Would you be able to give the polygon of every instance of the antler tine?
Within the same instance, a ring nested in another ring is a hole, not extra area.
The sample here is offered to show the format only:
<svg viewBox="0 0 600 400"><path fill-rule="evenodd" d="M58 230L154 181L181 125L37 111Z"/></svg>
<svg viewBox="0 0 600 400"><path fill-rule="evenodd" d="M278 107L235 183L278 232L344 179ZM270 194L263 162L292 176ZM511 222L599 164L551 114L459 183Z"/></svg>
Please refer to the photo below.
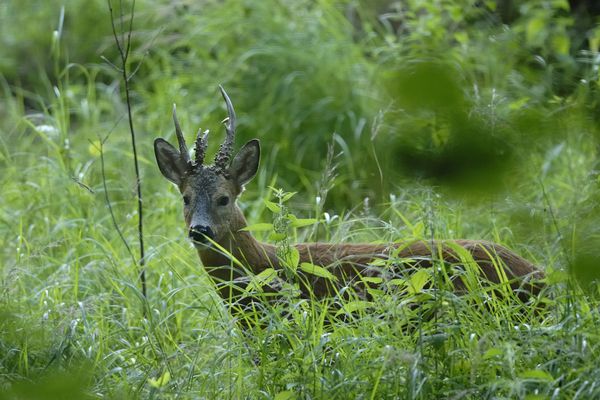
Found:
<svg viewBox="0 0 600 400"><path fill-rule="evenodd" d="M197 138L195 144L195 154L196 152L195 159L196 165L202 165L204 161L205 154L207 147L207 141L209 130L206 130L202 136L202 129L198 129Z"/></svg>
<svg viewBox="0 0 600 400"><path fill-rule="evenodd" d="M189 151L186 145L184 137L178 120L176 114L176 106L177 105L173 104L173 119L175 127L180 153L182 158L185 163L190 163Z"/></svg>
<svg viewBox="0 0 600 400"><path fill-rule="evenodd" d="M225 141L221 144L218 152L215 158L215 165L222 170L226 170L228 166L233 150L234 139L235 133L236 117L234 109L230 99L223 87L219 84L219 88L227 106L228 116L223 122L225 124L226 134Z"/></svg>

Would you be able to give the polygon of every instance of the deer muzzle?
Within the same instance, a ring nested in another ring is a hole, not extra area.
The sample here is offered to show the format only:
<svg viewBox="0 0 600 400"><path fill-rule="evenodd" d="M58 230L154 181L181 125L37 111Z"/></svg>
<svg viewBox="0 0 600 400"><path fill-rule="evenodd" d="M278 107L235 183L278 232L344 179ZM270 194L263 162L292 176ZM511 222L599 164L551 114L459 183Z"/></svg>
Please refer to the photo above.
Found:
<svg viewBox="0 0 600 400"><path fill-rule="evenodd" d="M209 243L209 239L214 240L214 234L212 230L209 226L201 225L195 225L190 227L189 234L189 238L194 242L205 244Z"/></svg>

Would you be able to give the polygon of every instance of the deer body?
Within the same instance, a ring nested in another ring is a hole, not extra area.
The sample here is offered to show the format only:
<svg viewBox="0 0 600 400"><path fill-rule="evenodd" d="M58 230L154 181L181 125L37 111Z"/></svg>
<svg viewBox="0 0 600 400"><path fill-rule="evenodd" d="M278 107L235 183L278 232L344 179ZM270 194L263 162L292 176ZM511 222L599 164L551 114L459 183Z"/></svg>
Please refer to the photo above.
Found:
<svg viewBox="0 0 600 400"><path fill-rule="evenodd" d="M432 266L434 260L440 258L447 263L460 264L460 258L455 249L458 245L469 252L477 263L483 277L487 280L497 283L501 280L496 267L502 268L513 289L522 291L518 295L525 301L529 295L539 292L539 286L529 281L542 279L543 275L533 264L502 246L491 242L480 240L425 241L424 240L388 244L302 243L294 246L299 252L299 263L309 263L327 268L336 278L340 287L352 281L359 281L361 277L369 277L385 275L398 276L398 271L386 271L386 267L375 267L369 264L376 260L384 260L391 257L401 260L411 260L406 263L408 268ZM269 267L279 270L283 268L274 245L258 241L249 231L240 230L247 225L238 207L240 221L237 230L233 230L218 243L219 247L226 249L228 254L212 247L198 248L198 254L204 266L215 283L237 280L242 287L248 282L247 276L241 269L232 265L231 257L243 263L245 267L254 274L259 274ZM329 279L305 276L304 283L309 282L311 286L301 285L305 296L313 295L319 298L333 295L332 283ZM461 280L456 280L453 285L457 291L467 290ZM229 298L231 294L226 290L221 292L224 298Z"/></svg>
<svg viewBox="0 0 600 400"><path fill-rule="evenodd" d="M253 178L257 171L260 157L260 146L258 140L254 139L245 144L231 161L235 128L235 114L229 98L224 90L220 88L228 109L229 117L225 120L227 136L216 157L214 165L204 166L204 157L208 132L198 136L195 146L196 153L195 162L191 160L174 109L173 114L179 146L179 151L162 139L155 139L155 153L160 170L165 177L178 186L184 201L184 215L190 238L194 244L205 268L216 283L235 281L243 285L249 281L248 270L257 274L268 268L283 269L274 245L257 241L250 232L243 230L247 224L242 212L235 203L245 184ZM383 244L339 244L313 243L296 245L301 263L305 262L326 268L335 276L335 280L305 275L301 288L306 295L311 294L317 297L325 297L334 294L332 285L359 283L361 277L383 276L390 273L389 268L376 267L370 264L376 259L389 259L393 261L395 271L433 266L436 261L453 265L461 263L460 248L464 249L470 254L480 270L482 278L494 283L507 280L522 300L539 291L540 286L532 282L543 277L543 273L528 261L505 248L492 242L474 240L430 241L418 241ZM222 297L226 299L232 295L231 286L221 285L219 290ZM452 281L457 292L466 291L466 286L459 278ZM244 268L235 265L233 259L242 263Z"/></svg>

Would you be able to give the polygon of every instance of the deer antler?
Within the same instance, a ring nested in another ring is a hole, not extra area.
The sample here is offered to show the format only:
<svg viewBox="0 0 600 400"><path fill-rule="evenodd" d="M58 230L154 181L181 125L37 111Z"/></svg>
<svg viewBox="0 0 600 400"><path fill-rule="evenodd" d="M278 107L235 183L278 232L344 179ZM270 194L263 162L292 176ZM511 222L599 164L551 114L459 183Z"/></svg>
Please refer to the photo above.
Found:
<svg viewBox="0 0 600 400"><path fill-rule="evenodd" d="M207 141L209 130L206 130L202 136L202 129L199 129L195 143L195 165L199 166L203 164L206 150L207 148Z"/></svg>
<svg viewBox="0 0 600 400"><path fill-rule="evenodd" d="M226 171L229 165L229 163L233 150L235 131L236 118L232 103L229 97L221 85L219 85L219 88L227 106L228 116L223 122L225 124L226 134L225 141L220 145L219 150L215 158L215 166L222 171Z"/></svg>
<svg viewBox="0 0 600 400"><path fill-rule="evenodd" d="M176 114L176 106L177 105L173 104L173 119L175 127L178 143L179 145L180 155L182 159L186 164L190 164L191 162L188 149L186 145L184 137L178 120Z"/></svg>

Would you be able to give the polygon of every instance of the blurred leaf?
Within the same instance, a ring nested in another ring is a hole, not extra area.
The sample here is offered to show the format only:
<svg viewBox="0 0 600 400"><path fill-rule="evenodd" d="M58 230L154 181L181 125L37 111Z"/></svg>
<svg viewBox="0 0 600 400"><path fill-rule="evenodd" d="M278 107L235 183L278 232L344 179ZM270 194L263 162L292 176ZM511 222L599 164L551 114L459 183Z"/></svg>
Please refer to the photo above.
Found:
<svg viewBox="0 0 600 400"><path fill-rule="evenodd" d="M563 55L568 55L570 50L570 40L567 34L558 34L553 36L551 42L552 46L556 53Z"/></svg>
<svg viewBox="0 0 600 400"><path fill-rule="evenodd" d="M550 151L548 151L543 164L542 169L542 177L545 177L548 173L553 162L562 152L565 147L565 142L562 142L557 145L553 147Z"/></svg>
<svg viewBox="0 0 600 400"><path fill-rule="evenodd" d="M483 358L484 360L488 360L504 354L504 351L498 348L490 348L483 354Z"/></svg>
<svg viewBox="0 0 600 400"><path fill-rule="evenodd" d="M519 110L526 106L527 104L530 100L530 98L526 96L525 96L511 102L509 105L509 109L512 110Z"/></svg>
<svg viewBox="0 0 600 400"><path fill-rule="evenodd" d="M540 45L543 41L545 37L545 33L546 19L542 17L536 17L529 20L527 24L526 33L526 39L529 44Z"/></svg>
<svg viewBox="0 0 600 400"><path fill-rule="evenodd" d="M420 110L424 109L453 112L464 109L464 97L457 79L458 75L451 66L441 62L419 62L387 73L384 79L384 84L389 93L398 103L402 107L408 110Z"/></svg>
<svg viewBox="0 0 600 400"><path fill-rule="evenodd" d="M589 50L594 53L598 53L600 49L600 26L596 27L590 31L588 39L589 45Z"/></svg>
<svg viewBox="0 0 600 400"><path fill-rule="evenodd" d="M153 387L159 389L167 385L170 380L171 376L169 371L165 371L158 379L150 378L148 379L148 383Z"/></svg>
<svg viewBox="0 0 600 400"><path fill-rule="evenodd" d="M36 377L30 377L27 380L17 381L13 383L10 389L3 388L0 392L0 399L54 400L73 399L91 399L97 397L90 395L88 386L90 379L86 374L93 371L93 368L80 366L82 368L73 368L66 371L52 371Z"/></svg>
<svg viewBox="0 0 600 400"><path fill-rule="evenodd" d="M521 378L526 379L538 380L547 381L549 382L554 380L554 379L551 374L543 370L537 369L530 369L532 370L527 370L521 373L520 376Z"/></svg>
<svg viewBox="0 0 600 400"><path fill-rule="evenodd" d="M100 140L95 140L91 142L88 147L88 153L93 157L99 157L100 155L100 151L101 145Z"/></svg>
<svg viewBox="0 0 600 400"><path fill-rule="evenodd" d="M528 394L522 399L527 400L548 400L548 396L543 394Z"/></svg>
<svg viewBox="0 0 600 400"><path fill-rule="evenodd" d="M575 278L584 290L591 294L595 294L598 284L600 284L600 256L598 253L598 247L591 249L592 243L586 243L584 244L580 244L576 249L575 256L571 264L569 271Z"/></svg>
<svg viewBox="0 0 600 400"><path fill-rule="evenodd" d="M558 9L562 9L564 11L571 11L571 7L569 1L567 0L553 0L552 3L553 6Z"/></svg>
<svg viewBox="0 0 600 400"><path fill-rule="evenodd" d="M468 44L468 38L469 40L467 33L463 31L459 31L454 34L455 39L461 44L466 45Z"/></svg>
<svg viewBox="0 0 600 400"><path fill-rule="evenodd" d="M493 0L485 0L484 2L485 6L491 10L492 11L496 11L497 7L497 2Z"/></svg>
<svg viewBox="0 0 600 400"><path fill-rule="evenodd" d="M278 393L277 393L274 398L274 400L290 400L295 399L297 398L296 394L292 391L283 391Z"/></svg>

